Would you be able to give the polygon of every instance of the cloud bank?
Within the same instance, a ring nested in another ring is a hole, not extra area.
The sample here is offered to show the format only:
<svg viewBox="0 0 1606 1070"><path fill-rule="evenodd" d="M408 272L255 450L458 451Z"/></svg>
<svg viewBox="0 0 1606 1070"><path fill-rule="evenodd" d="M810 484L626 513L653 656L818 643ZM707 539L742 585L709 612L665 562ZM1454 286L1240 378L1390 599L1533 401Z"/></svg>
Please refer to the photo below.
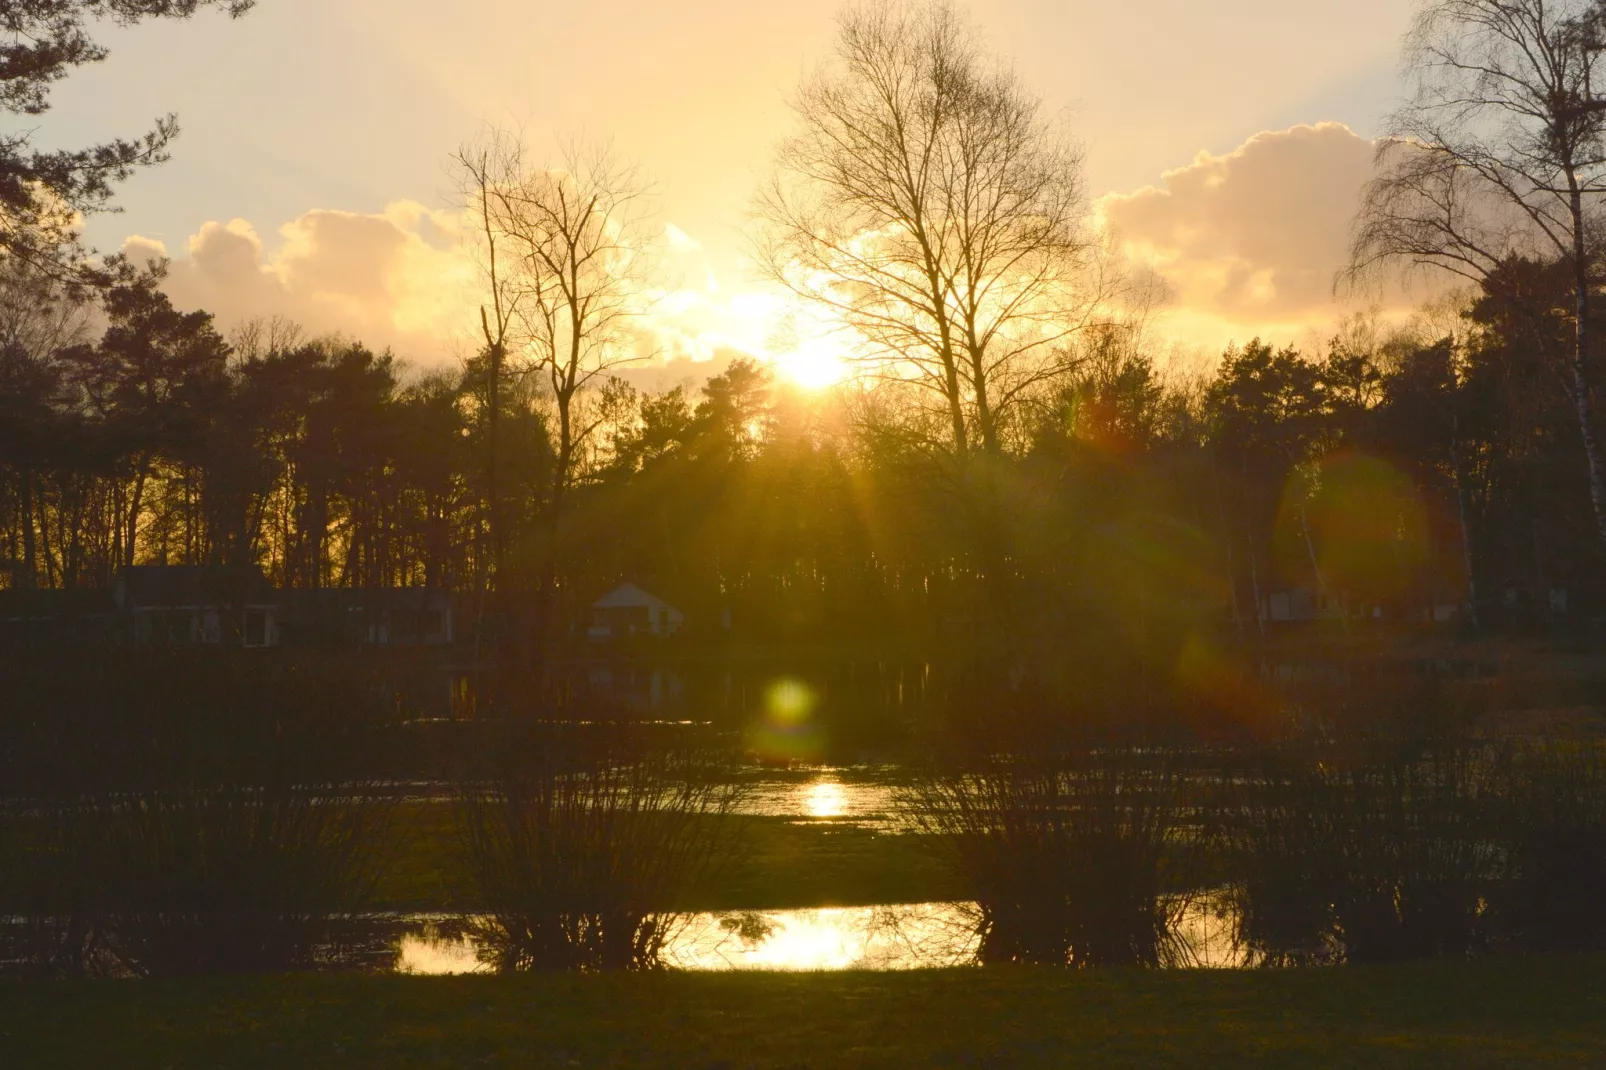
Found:
<svg viewBox="0 0 1606 1070"><path fill-rule="evenodd" d="M474 266L463 253L456 215L400 200L373 215L317 208L278 228L281 241L271 253L249 221L208 222L187 241L186 255L172 258L165 289L178 307L210 310L224 329L255 317L286 316L313 334L338 333L378 348L389 347L420 364L437 364L450 359L473 302ZM124 242L123 251L137 261L173 256L161 242L135 235Z"/></svg>
<svg viewBox="0 0 1606 1070"><path fill-rule="evenodd" d="M1102 197L1094 205L1098 220L1128 262L1163 279L1171 299L1158 326L1172 340L1212 349L1256 334L1290 342L1327 329L1356 304L1334 299L1334 280L1346 261L1351 222L1372 167L1373 143L1339 123L1322 123L1259 133L1225 154L1202 153L1152 186ZM180 307L212 310L224 330L244 319L276 315L290 317L313 334L340 333L426 366L450 364L476 347L479 272L467 250L465 224L459 215L402 199L371 215L317 208L279 227L271 249L248 221L207 222L172 261L167 290ZM658 245L664 268L644 295L651 310L641 320L639 338L645 366L721 364L737 354L759 355L787 369L789 360L816 370L834 360L839 347L804 308L744 280L721 280L698 238L667 222ZM173 255L159 243L135 235L123 247L136 259ZM1367 297L1388 311L1405 309L1407 294L1402 290Z"/></svg>
<svg viewBox="0 0 1606 1070"><path fill-rule="evenodd" d="M1094 208L1124 255L1162 276L1170 289L1172 333L1244 338L1253 333L1288 334L1334 321L1346 309L1334 296L1334 281L1347 260L1352 222L1372 167L1374 144L1339 123L1322 123L1259 133L1224 155L1201 152L1189 165L1167 172L1159 185L1100 198ZM1403 294L1383 294L1386 300L1403 301Z"/></svg>

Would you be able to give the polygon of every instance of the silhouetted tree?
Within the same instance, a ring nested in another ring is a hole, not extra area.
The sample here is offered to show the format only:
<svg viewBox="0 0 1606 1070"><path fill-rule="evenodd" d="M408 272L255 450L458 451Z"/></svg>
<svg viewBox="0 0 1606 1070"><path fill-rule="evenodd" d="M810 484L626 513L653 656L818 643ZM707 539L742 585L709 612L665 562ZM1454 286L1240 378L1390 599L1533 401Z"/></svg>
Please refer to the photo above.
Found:
<svg viewBox="0 0 1606 1070"><path fill-rule="evenodd" d="M62 281L106 283L114 277L103 269L89 267L78 241L79 216L109 209L115 185L139 168L165 161L167 146L179 131L175 115L160 118L150 132L135 140L118 139L85 149L39 151L32 147L33 130L15 129L0 137L0 251ZM0 5L0 109L15 116L39 116L49 109L49 88L76 67L104 59L108 51L91 37L85 22L107 18L126 27L150 18L187 18L203 7L220 7L236 18L251 8L255 0L21 0Z"/></svg>
<svg viewBox="0 0 1606 1070"><path fill-rule="evenodd" d="M1101 294L1090 265L1094 249L1083 223L1086 208L1079 152L1041 116L1039 104L1008 70L990 62L956 8L943 0L915 5L872 3L850 7L840 18L836 63L804 83L794 104L800 130L779 148L776 176L759 197L757 210L766 223L760 263L767 276L849 323L861 337L870 372L937 401L949 427L948 450L960 457L973 448L997 455L1019 410L1035 391L1068 371L1066 340L1089 319Z"/></svg>
<svg viewBox="0 0 1606 1070"><path fill-rule="evenodd" d="M1606 541L1606 473L1596 429L1592 230L1599 225L1599 197L1606 192L1606 100L1595 85L1604 52L1596 0L1435 0L1422 9L1406 42L1408 64L1415 81L1415 95L1393 118L1378 152L1379 175L1368 186L1353 245L1352 272L1392 259L1432 265L1480 282L1514 255L1566 263L1570 280L1569 385L1589 477L1588 489L1600 537Z"/></svg>

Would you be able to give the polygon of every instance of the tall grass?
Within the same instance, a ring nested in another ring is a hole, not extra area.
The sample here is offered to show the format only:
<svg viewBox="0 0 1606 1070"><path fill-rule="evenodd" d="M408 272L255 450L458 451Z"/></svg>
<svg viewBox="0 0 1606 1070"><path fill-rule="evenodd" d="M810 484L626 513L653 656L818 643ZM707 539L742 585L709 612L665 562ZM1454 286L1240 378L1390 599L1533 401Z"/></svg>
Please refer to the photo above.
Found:
<svg viewBox="0 0 1606 1070"><path fill-rule="evenodd" d="M1225 823L1240 877L1235 889L1239 936L1258 961L1273 964L1343 958L1354 963L1470 954L1487 942L1486 896L1499 872L1493 754L1488 747L1446 741L1428 749L1404 748L1387 741L1356 754L1315 743L1280 748L1241 784L1239 805Z"/></svg>
<svg viewBox="0 0 1606 1070"><path fill-rule="evenodd" d="M267 786L197 786L92 797L60 813L68 868L82 890L73 898L112 960L140 976L268 972L318 965L335 953L342 924L365 908L382 862L390 802L324 786L271 785Z"/></svg>
<svg viewBox="0 0 1606 1070"><path fill-rule="evenodd" d="M1163 757L1131 748L1033 756L996 756L961 770L932 772L900 792L900 812L911 826L927 835L978 906L981 960L1083 965L1169 965L1186 958L1186 950L1175 937L1175 925L1186 903L1176 893L1189 885L1170 869L1187 853L1175 850L1190 830L1180 779Z"/></svg>
<svg viewBox="0 0 1606 1070"><path fill-rule="evenodd" d="M473 932L487 962L499 971L656 969L679 923L672 911L687 889L716 871L732 850L730 815L742 791L719 748L699 743L646 741L622 725L548 724L502 729L485 737L485 748L460 787L458 809L465 861L483 907Z"/></svg>
<svg viewBox="0 0 1606 1070"><path fill-rule="evenodd" d="M1492 908L1503 935L1513 945L1541 953L1606 950L1606 746L1591 744L1528 744L1510 749L1502 766L1499 822L1506 873L1491 895Z"/></svg>
<svg viewBox="0 0 1606 1070"><path fill-rule="evenodd" d="M35 961L56 972L111 972L147 976L275 970L315 964L325 957L342 921L365 908L388 846L391 803L353 774L384 720L384 696L357 672L320 659L269 659L218 652L120 652L78 666L43 662L24 671L17 705L4 713L10 743L3 787L26 864L18 875L16 897L31 925L50 939L33 941Z"/></svg>

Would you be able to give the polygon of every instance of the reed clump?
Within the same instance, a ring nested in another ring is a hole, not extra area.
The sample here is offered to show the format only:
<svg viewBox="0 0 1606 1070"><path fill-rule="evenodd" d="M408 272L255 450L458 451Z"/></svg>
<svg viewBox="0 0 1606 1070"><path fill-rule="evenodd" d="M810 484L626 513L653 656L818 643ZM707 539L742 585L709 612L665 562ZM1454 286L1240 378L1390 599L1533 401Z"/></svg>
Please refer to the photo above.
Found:
<svg viewBox="0 0 1606 1070"><path fill-rule="evenodd" d="M458 815L465 863L483 909L471 926L486 963L498 971L641 970L657 968L680 923L672 909L690 887L704 881L727 860L733 848L731 814L744 790L733 775L727 754L716 742L699 739L652 739L624 724L551 723L519 726L501 725L481 736L473 764L458 788Z"/></svg>
<svg viewBox="0 0 1606 1070"><path fill-rule="evenodd" d="M323 964L337 957L345 923L366 910L389 849L392 800L357 775L356 761L375 745L385 720L384 695L343 666L311 658L260 658L219 651L117 651L68 673L44 661L25 672L20 702L7 713L6 809L18 846L6 854L23 859L11 891L34 933L27 960L46 973L157 976L272 971Z"/></svg>
<svg viewBox="0 0 1606 1070"><path fill-rule="evenodd" d="M900 811L910 826L927 835L978 906L981 960L1086 966L1174 964L1187 956L1174 926L1185 904L1187 881L1174 871L1176 862L1190 853L1176 849L1193 833L1181 779L1163 754L1129 747L1056 752L1045 755L995 755L962 768L931 772L901 791Z"/></svg>

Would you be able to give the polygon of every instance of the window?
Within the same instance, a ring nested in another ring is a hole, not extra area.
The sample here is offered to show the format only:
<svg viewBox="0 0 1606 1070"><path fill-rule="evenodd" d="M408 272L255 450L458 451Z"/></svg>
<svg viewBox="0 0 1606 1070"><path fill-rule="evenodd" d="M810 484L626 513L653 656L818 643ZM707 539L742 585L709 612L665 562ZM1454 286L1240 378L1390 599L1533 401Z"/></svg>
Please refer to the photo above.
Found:
<svg viewBox="0 0 1606 1070"><path fill-rule="evenodd" d="M258 647L265 646L267 642L267 615L265 610L259 609L248 609L245 614L244 627L244 645L248 647Z"/></svg>

